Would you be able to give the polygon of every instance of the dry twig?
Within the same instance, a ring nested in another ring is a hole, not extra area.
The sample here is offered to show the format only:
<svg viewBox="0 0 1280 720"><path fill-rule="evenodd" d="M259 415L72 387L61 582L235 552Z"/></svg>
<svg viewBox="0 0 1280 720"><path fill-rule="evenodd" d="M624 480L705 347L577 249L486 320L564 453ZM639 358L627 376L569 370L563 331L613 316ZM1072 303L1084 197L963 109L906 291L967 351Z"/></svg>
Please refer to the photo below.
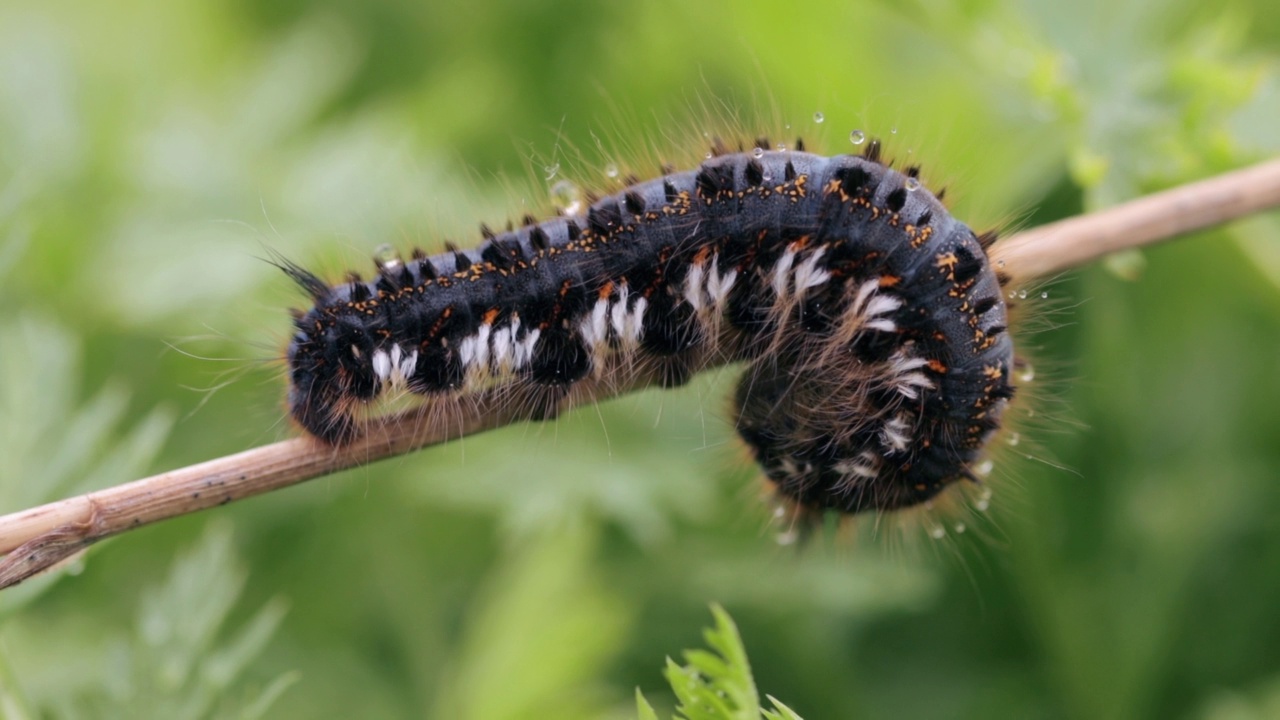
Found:
<svg viewBox="0 0 1280 720"><path fill-rule="evenodd" d="M528 406L507 389L478 392L467 402L470 412L453 423L426 423L431 414L412 410L372 422L363 437L348 446L336 450L307 437L291 439L0 517L0 553L8 553L0 563L0 588L11 586L64 560L97 541L128 530L288 486L345 469L520 421L516 408ZM992 258L1018 283L1080 266L1112 252L1154 243L1280 205L1280 159L1155 194L1113 208L1028 230L995 245ZM604 373L604 377L623 377L609 384L588 380L576 387L572 403L579 405L609 398L651 385L654 379L620 364Z"/></svg>

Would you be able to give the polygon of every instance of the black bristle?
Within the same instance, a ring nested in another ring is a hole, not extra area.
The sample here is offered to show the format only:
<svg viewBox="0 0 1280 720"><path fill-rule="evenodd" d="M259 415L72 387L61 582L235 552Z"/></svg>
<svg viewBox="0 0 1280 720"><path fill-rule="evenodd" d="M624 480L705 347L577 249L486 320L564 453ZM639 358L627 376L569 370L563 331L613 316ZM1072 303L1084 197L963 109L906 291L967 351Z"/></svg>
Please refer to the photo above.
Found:
<svg viewBox="0 0 1280 720"><path fill-rule="evenodd" d="M998 239L998 231L993 229L976 236L977 241L984 251L988 250Z"/></svg>
<svg viewBox="0 0 1280 720"><path fill-rule="evenodd" d="M984 263L982 259L973 255L970 251L963 246L961 246L956 249L957 262L953 270L954 279L958 282L962 283L966 282L976 276L984 267Z"/></svg>
<svg viewBox="0 0 1280 720"><path fill-rule="evenodd" d="M665 199L668 204L674 204L678 198L678 192L673 183L669 180L663 180L663 187Z"/></svg>
<svg viewBox="0 0 1280 720"><path fill-rule="evenodd" d="M660 172L660 175L670 175L675 173L677 169L674 165L667 163L662 163L659 168Z"/></svg>
<svg viewBox="0 0 1280 720"><path fill-rule="evenodd" d="M935 195L936 199L940 201L944 200L947 191L947 187L942 187Z"/></svg>
<svg viewBox="0 0 1280 720"><path fill-rule="evenodd" d="M905 172L908 177L915 178L919 177L921 168L917 165L907 167Z"/></svg>
<svg viewBox="0 0 1280 720"><path fill-rule="evenodd" d="M500 244L495 242L485 246L481 252L481 259L499 269L510 267L511 263L511 257Z"/></svg>
<svg viewBox="0 0 1280 720"><path fill-rule="evenodd" d="M367 285L356 277L350 280L350 297L353 302L361 302L370 298L372 294Z"/></svg>
<svg viewBox="0 0 1280 720"><path fill-rule="evenodd" d="M994 307L999 302L998 298L991 296L978 300L974 307L975 313L979 315L984 314Z"/></svg>
<svg viewBox="0 0 1280 720"><path fill-rule="evenodd" d="M463 253L455 251L454 254L456 271L461 272L468 270L473 264L471 259Z"/></svg>
<svg viewBox="0 0 1280 720"><path fill-rule="evenodd" d="M328 285L317 276L276 253L272 255L276 259L270 262L279 268L310 296L318 302L329 296L330 289Z"/></svg>
<svg viewBox="0 0 1280 720"><path fill-rule="evenodd" d="M593 233L599 235L608 235L621 224L621 217L618 209L610 204L599 204L591 207L588 212L588 225Z"/></svg>
<svg viewBox="0 0 1280 720"><path fill-rule="evenodd" d="M531 246L534 250L539 252L547 250L550 245L549 237L541 227L534 225L529 232L529 241Z"/></svg>
<svg viewBox="0 0 1280 720"><path fill-rule="evenodd" d="M411 253L411 259L415 261L419 261L427 257L426 253L422 248L418 247L414 247Z"/></svg>
<svg viewBox="0 0 1280 720"><path fill-rule="evenodd" d="M840 184L842 191L847 195L857 195L861 193L870 179L870 175L867 170L857 166L842 168L837 171L835 175Z"/></svg>
<svg viewBox="0 0 1280 720"><path fill-rule="evenodd" d="M638 192L630 191L624 195L624 203L627 211L634 215L640 215L644 213L646 206L644 198Z"/></svg>
<svg viewBox="0 0 1280 720"><path fill-rule="evenodd" d="M803 152L807 149L803 138L796 137L795 146L795 150L799 152Z"/></svg>
<svg viewBox="0 0 1280 720"><path fill-rule="evenodd" d="M440 274L433 264L426 257L417 260L419 274L424 278L434 278L439 277Z"/></svg>
<svg viewBox="0 0 1280 720"><path fill-rule="evenodd" d="M796 180L796 171L792 162L788 161L785 166L784 173L784 178L786 182L790 182Z"/></svg>
<svg viewBox="0 0 1280 720"><path fill-rule="evenodd" d="M537 219L533 215L529 214L525 214L522 219L522 226L526 227L534 225L537 223Z"/></svg>
<svg viewBox="0 0 1280 720"><path fill-rule="evenodd" d="M900 212L904 206L907 198L907 192L905 188L897 188L889 193L886 197L885 202L887 209L895 213Z"/></svg>
<svg viewBox="0 0 1280 720"><path fill-rule="evenodd" d="M488 241L492 241L496 236L492 229L486 224L482 223L480 226L480 232L484 240Z"/></svg>
<svg viewBox="0 0 1280 720"><path fill-rule="evenodd" d="M756 138L754 147L766 151L771 149L771 143L767 137L760 137Z"/></svg>
<svg viewBox="0 0 1280 720"><path fill-rule="evenodd" d="M1007 330L1007 326L998 324L988 328L983 331L986 336L993 337L1003 333Z"/></svg>
<svg viewBox="0 0 1280 720"><path fill-rule="evenodd" d="M749 186L759 186L763 183L764 175L764 169L762 164L759 159L753 158L746 164L745 174L745 178Z"/></svg>
<svg viewBox="0 0 1280 720"><path fill-rule="evenodd" d="M1005 384L992 389L991 396L1000 399L1012 399L1017 389L1013 386Z"/></svg>
<svg viewBox="0 0 1280 720"><path fill-rule="evenodd" d="M715 175L704 168L697 173L696 180L696 185L698 194L705 198L712 198L717 195L719 188Z"/></svg>
<svg viewBox="0 0 1280 720"><path fill-rule="evenodd" d="M574 241L580 238L582 231L580 226L574 220L569 220L567 223L567 235L570 241Z"/></svg>
<svg viewBox="0 0 1280 720"><path fill-rule="evenodd" d="M916 225L920 227L924 227L929 225L932 219L932 215L931 211L926 211L917 219Z"/></svg>
<svg viewBox="0 0 1280 720"><path fill-rule="evenodd" d="M712 140L710 151L713 157L717 157L730 154L731 150L726 146L721 138L715 136Z"/></svg>
<svg viewBox="0 0 1280 720"><path fill-rule="evenodd" d="M628 174L622 178L622 183L627 186L639 184L640 179L637 175L633 174Z"/></svg>
<svg viewBox="0 0 1280 720"><path fill-rule="evenodd" d="M879 163L881 160L882 145L879 139L872 139L868 144L863 153L863 156L867 161Z"/></svg>

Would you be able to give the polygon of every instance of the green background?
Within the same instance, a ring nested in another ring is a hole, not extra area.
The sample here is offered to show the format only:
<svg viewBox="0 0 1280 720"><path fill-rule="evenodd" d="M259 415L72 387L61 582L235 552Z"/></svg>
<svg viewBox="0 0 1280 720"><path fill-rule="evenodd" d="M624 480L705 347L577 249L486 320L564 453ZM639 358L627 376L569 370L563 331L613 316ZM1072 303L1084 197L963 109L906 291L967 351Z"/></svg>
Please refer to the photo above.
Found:
<svg viewBox="0 0 1280 720"><path fill-rule="evenodd" d="M697 644L710 601L721 602L739 623L760 687L808 718L1280 718L1280 218L1274 213L1060 277L1031 291L1019 340L1036 368L1018 444L997 453L991 506L900 534L863 522L854 539L822 538L801 549L779 545L753 469L725 419L734 372L715 373L678 392L650 392L582 410L553 424L514 427L132 533L99 546L73 568L0 594L0 707L9 717L633 717L637 685L661 711L672 706L660 673L664 656ZM847 152L853 128L886 138L891 155L919 159L929 187L946 185L956 213L979 227L1036 225L1280 153L1280 7L1271 0L1199 3L1172 0L762 3L210 1L0 3L0 512L287 438L278 358L298 294L263 258L271 248L333 277L347 267L367 270L374 247L477 240L476 224L548 211L546 174L597 185L606 165L708 128L786 126L832 152Z"/></svg>

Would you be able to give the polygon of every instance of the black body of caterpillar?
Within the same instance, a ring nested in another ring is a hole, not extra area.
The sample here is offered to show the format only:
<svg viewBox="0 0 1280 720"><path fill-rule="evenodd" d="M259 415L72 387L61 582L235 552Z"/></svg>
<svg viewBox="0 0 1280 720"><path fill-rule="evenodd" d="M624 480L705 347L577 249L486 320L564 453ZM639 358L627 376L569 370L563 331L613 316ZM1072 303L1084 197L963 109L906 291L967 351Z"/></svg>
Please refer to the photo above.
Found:
<svg viewBox="0 0 1280 720"><path fill-rule="evenodd" d="M299 317L288 353L291 415L309 432L334 445L358 433L355 410L390 386L429 396L500 383L529 383L546 392L548 416L571 386L600 367L605 353L629 353L658 365L663 383L674 386L708 363L740 360L749 363L736 393L738 430L781 493L808 509L887 510L921 504L953 481L967 477L1014 391L1008 379L1013 359L1000 280L986 258L986 245L917 181L914 167L901 174L879 162L879 144L872 142L863 156L824 157L799 151L747 151L710 158L696 170L665 175L598 200L583 215L551 219L487 237L479 248L380 262L377 277L331 286L294 265L284 269L313 296L315 307Z"/></svg>

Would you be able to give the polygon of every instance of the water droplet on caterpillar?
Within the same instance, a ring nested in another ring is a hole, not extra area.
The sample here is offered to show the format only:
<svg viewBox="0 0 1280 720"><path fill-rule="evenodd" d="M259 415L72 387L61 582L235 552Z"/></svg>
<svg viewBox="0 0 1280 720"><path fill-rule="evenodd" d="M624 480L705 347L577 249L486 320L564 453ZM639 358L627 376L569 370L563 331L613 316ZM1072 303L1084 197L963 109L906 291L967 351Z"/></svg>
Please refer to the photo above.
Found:
<svg viewBox="0 0 1280 720"><path fill-rule="evenodd" d="M1049 295L1049 294L1046 290L1045 292L1041 292L1040 297L1043 299L1047 299Z"/></svg>
<svg viewBox="0 0 1280 720"><path fill-rule="evenodd" d="M752 152L754 158L758 159L762 158L764 154L764 149L757 147Z"/></svg>
<svg viewBox="0 0 1280 720"><path fill-rule="evenodd" d="M1010 434L1006 442L1011 446L1017 446L1020 442L1020 433L1014 432Z"/></svg>
<svg viewBox="0 0 1280 720"><path fill-rule="evenodd" d="M813 116L813 120L815 124L820 124L824 122L825 118L824 114L821 112L815 112Z"/></svg>
<svg viewBox="0 0 1280 720"><path fill-rule="evenodd" d="M545 179L549 181L555 178L560 168L559 162L544 167Z"/></svg>
<svg viewBox="0 0 1280 720"><path fill-rule="evenodd" d="M965 523L961 522L957 522L953 527L953 531L957 534L962 534L966 531L967 527Z"/></svg>
<svg viewBox="0 0 1280 720"><path fill-rule="evenodd" d="M1020 290L1017 295L1019 299L1026 299L1028 295L1027 291L1025 290Z"/></svg>
<svg viewBox="0 0 1280 720"><path fill-rule="evenodd" d="M1018 375L1018 379L1022 382L1031 382L1035 377L1035 368L1029 363L1025 363Z"/></svg>
<svg viewBox="0 0 1280 720"><path fill-rule="evenodd" d="M393 247L389 244L381 244L374 249L374 260L376 265L381 269L389 269L393 270L397 268L402 264L399 256Z"/></svg>
<svg viewBox="0 0 1280 720"><path fill-rule="evenodd" d="M605 168L605 173L608 178L612 179L617 178L619 174L619 170L618 166L614 163L608 163Z"/></svg>
<svg viewBox="0 0 1280 720"><path fill-rule="evenodd" d="M989 476L993 470L994 464L992 460L988 459L981 462L974 467L975 474L981 477Z"/></svg>
<svg viewBox="0 0 1280 720"><path fill-rule="evenodd" d="M985 512L989 510L991 500L992 496L992 492L990 488L984 488L978 499L974 502L974 508L980 512Z"/></svg>
<svg viewBox="0 0 1280 720"><path fill-rule="evenodd" d="M855 145L860 145L864 143L866 139L866 134L861 129L855 129L850 134L850 142Z"/></svg>
<svg viewBox="0 0 1280 720"><path fill-rule="evenodd" d="M563 216L574 216L580 214L583 209L581 193L578 187L568 180L560 180L553 185L550 190L550 198L553 205Z"/></svg>
<svg viewBox="0 0 1280 720"><path fill-rule="evenodd" d="M944 527L939 525L932 528L929 533L932 538L936 540L944 538L946 534L946 531Z"/></svg>
<svg viewBox="0 0 1280 720"><path fill-rule="evenodd" d="M914 192L921 187L920 181L916 178L912 177L908 177L903 185L908 192Z"/></svg>

